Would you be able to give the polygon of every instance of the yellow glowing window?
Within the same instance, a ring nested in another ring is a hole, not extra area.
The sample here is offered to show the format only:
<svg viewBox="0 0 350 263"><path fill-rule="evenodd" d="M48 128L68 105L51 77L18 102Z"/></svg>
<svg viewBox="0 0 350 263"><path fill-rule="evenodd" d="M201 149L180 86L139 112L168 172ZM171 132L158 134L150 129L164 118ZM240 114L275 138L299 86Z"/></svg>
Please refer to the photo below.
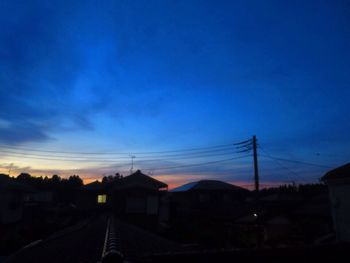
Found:
<svg viewBox="0 0 350 263"><path fill-rule="evenodd" d="M97 203L102 204L106 203L107 196L105 195L98 195L97 198Z"/></svg>

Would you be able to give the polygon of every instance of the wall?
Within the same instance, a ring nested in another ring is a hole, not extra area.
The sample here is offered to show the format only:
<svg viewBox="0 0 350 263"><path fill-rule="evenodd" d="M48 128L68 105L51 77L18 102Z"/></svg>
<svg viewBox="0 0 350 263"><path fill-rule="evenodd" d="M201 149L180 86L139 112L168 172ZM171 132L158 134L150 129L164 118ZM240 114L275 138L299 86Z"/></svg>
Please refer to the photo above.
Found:
<svg viewBox="0 0 350 263"><path fill-rule="evenodd" d="M333 220L337 238L338 241L346 241L350 242L350 184L338 184L334 185L329 185Z"/></svg>

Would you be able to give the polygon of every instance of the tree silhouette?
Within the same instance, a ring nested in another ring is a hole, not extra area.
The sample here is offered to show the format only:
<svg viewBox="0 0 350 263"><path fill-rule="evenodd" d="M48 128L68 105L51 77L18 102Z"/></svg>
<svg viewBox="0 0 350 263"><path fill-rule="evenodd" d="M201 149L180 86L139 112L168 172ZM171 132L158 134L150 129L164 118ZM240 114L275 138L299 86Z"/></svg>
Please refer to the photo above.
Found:
<svg viewBox="0 0 350 263"><path fill-rule="evenodd" d="M17 180L23 181L27 181L29 182L32 177L31 176L29 173L22 173L17 176Z"/></svg>
<svg viewBox="0 0 350 263"><path fill-rule="evenodd" d="M102 180L102 183L109 183L123 178L123 175L117 172L114 176L112 175L104 176Z"/></svg>
<svg viewBox="0 0 350 263"><path fill-rule="evenodd" d="M83 180L78 176L80 175L73 175L69 177L68 180L69 185L74 188L77 188L83 185Z"/></svg>

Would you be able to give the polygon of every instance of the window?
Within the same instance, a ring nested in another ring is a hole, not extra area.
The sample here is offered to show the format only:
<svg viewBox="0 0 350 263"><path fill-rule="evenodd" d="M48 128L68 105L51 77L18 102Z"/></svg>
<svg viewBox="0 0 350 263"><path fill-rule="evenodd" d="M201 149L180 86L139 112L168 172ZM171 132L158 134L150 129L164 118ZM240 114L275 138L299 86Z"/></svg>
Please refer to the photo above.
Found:
<svg viewBox="0 0 350 263"><path fill-rule="evenodd" d="M106 203L107 197L106 195L98 195L97 198L97 202L98 204L102 204Z"/></svg>

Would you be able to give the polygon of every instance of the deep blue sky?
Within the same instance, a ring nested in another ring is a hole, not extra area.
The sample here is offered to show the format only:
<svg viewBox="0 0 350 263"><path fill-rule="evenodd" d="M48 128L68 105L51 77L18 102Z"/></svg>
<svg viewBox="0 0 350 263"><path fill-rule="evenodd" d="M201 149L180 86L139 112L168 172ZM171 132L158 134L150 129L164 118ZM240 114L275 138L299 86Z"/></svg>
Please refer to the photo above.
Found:
<svg viewBox="0 0 350 263"><path fill-rule="evenodd" d="M350 2L344 0L274 1L268 0L210 1L12 1L1 0L0 8L0 144L12 147L41 150L96 152L114 151L127 153L168 150L225 144L247 139L256 134L263 149L273 156L334 167L350 160L350 117L349 113L350 85ZM23 158L2 152L0 164L4 173L13 162L13 174L26 170L34 174L58 172L62 174L76 172L87 179L116 171L107 164L60 162ZM171 183L202 178L217 178L233 182L246 181L248 185L252 177L251 161L249 160L200 167L162 171L154 169L153 174ZM287 181L311 181L323 175L327 168L273 160L261 156L260 168L263 182ZM158 162L156 167L220 160L231 156L220 156L202 160ZM142 169L142 165L135 156L136 166ZM26 150L14 150L29 154Z"/></svg>

